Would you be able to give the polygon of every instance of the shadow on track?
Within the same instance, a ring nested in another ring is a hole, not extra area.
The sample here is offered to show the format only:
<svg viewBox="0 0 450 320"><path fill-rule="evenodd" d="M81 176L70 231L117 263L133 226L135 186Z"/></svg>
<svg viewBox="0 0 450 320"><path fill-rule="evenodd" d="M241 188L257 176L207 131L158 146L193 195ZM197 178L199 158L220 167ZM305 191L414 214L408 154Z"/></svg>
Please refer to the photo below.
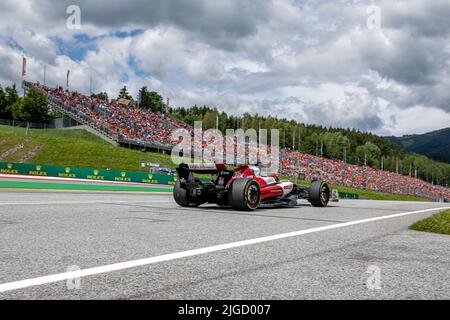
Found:
<svg viewBox="0 0 450 320"><path fill-rule="evenodd" d="M285 208L287 207L271 208L265 208L259 209L255 212L246 212L236 211L228 207L207 206L203 207L191 208L170 208L170 209L163 207L144 205L121 204L113 203L107 203L110 205L114 205L132 207L144 209L148 209L149 210L135 211L131 211L134 213L152 213L151 210L157 209L159 214L165 215L168 214L175 214L180 212L197 213L206 213L223 214L241 216L247 216L267 218L287 219L294 220L309 221L313 221L335 223L342 223L347 221L310 218L307 218L277 215L261 214L265 212L276 211L281 209L288 210L293 210L305 207L311 208L311 205L301 205L297 207L293 207ZM326 207L331 209L332 207ZM325 207L320 209L326 209Z"/></svg>

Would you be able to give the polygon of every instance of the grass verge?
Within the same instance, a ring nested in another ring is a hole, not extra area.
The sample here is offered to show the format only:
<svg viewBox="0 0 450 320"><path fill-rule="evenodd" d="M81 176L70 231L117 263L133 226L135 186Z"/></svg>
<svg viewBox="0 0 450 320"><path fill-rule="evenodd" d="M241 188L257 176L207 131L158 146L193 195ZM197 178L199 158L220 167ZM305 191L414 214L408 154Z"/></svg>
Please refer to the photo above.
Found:
<svg viewBox="0 0 450 320"><path fill-rule="evenodd" d="M450 235L450 210L442 212L420 221L410 226L410 229L418 231L434 233Z"/></svg>

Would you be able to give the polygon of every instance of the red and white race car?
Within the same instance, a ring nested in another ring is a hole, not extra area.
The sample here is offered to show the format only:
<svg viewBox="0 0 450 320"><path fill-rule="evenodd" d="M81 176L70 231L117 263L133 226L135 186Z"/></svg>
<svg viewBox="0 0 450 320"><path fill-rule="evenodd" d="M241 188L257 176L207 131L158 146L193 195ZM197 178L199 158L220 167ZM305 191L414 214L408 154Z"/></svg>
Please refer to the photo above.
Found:
<svg viewBox="0 0 450 320"><path fill-rule="evenodd" d="M269 175L262 173L258 166L243 165L233 170L228 170L225 164L181 164L177 169L179 178L174 187L173 193L176 203L184 207L196 207L206 203L212 203L221 206L229 206L237 210L254 210L261 207L296 206L299 199L307 199L314 207L326 207L330 198L330 189L325 181L313 181L311 186L301 186L288 181L281 181L277 175ZM212 179L208 181L195 177L194 174L212 174Z"/></svg>

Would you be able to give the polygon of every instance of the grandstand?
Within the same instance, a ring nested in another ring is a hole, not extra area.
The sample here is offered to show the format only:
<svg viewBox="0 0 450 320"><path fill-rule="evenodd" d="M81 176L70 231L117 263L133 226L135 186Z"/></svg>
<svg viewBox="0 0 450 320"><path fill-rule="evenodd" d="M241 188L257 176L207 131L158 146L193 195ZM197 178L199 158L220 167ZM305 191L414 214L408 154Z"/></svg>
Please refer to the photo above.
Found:
<svg viewBox="0 0 450 320"><path fill-rule="evenodd" d="M310 155L295 151L283 150L281 154L282 168L282 174L289 176L294 176L303 175L309 180L319 179L327 181L332 184L343 186L350 188L382 192L403 195L408 195L435 200L439 200L450 199L450 189L445 187L433 185L422 180L414 178L410 176L404 176L393 172L377 170L367 166L359 166L346 163L342 161L338 161Z"/></svg>
<svg viewBox="0 0 450 320"><path fill-rule="evenodd" d="M72 118L79 123L86 125L104 137L121 145L133 146L150 150L165 151L170 151L175 144L171 139L171 133L178 128L185 128L191 131L192 127L175 119L168 114L158 113L130 106L125 106L114 101L109 102L94 98L88 97L77 92L65 91L62 87L51 88L24 81L23 86L26 90L34 86L47 95L51 107ZM435 200L450 200L450 188L437 186L415 178L386 171L377 170L366 166L359 166L289 150L282 150L280 154L282 167L281 174L287 176L295 176L304 175L308 180L319 179L326 180L332 184L350 188L413 196Z"/></svg>
<svg viewBox="0 0 450 320"><path fill-rule="evenodd" d="M186 125L166 114L158 113L129 106L125 106L115 101L109 102L86 96L77 92L65 91L62 87L50 88L42 85L23 81L23 88L27 90L34 87L45 93L52 108L72 118L76 121L93 129L100 135L109 141L114 141L121 145L132 146L157 151L170 151L174 144L171 140L171 134L173 129L183 127L190 130L190 126Z"/></svg>

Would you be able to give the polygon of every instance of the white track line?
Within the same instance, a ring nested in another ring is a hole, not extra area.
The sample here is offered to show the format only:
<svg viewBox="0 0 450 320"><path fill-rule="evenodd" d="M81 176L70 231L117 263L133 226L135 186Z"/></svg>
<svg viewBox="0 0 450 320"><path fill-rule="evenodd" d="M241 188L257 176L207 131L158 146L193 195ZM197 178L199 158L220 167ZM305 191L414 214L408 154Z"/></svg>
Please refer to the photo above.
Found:
<svg viewBox="0 0 450 320"><path fill-rule="evenodd" d="M112 200L110 201L106 199L104 200L80 201L52 201L26 202L28 201L20 202L0 202L0 206L24 205L52 205L73 204L130 204L130 201L126 200L121 201L119 200ZM138 203L149 204L161 203L164 204L171 202L171 200L154 200L144 200L132 201L132 204Z"/></svg>
<svg viewBox="0 0 450 320"><path fill-rule="evenodd" d="M142 259L131 261L113 264L76 271L57 274L13 282L0 284L0 293L35 286L53 283L61 281L106 273L116 271L163 262L215 252L234 248L247 246L282 239L329 230L366 223L400 217L416 214L442 210L450 209L450 207L442 207L390 215L336 224L292 232L269 236L241 241L180 252Z"/></svg>

